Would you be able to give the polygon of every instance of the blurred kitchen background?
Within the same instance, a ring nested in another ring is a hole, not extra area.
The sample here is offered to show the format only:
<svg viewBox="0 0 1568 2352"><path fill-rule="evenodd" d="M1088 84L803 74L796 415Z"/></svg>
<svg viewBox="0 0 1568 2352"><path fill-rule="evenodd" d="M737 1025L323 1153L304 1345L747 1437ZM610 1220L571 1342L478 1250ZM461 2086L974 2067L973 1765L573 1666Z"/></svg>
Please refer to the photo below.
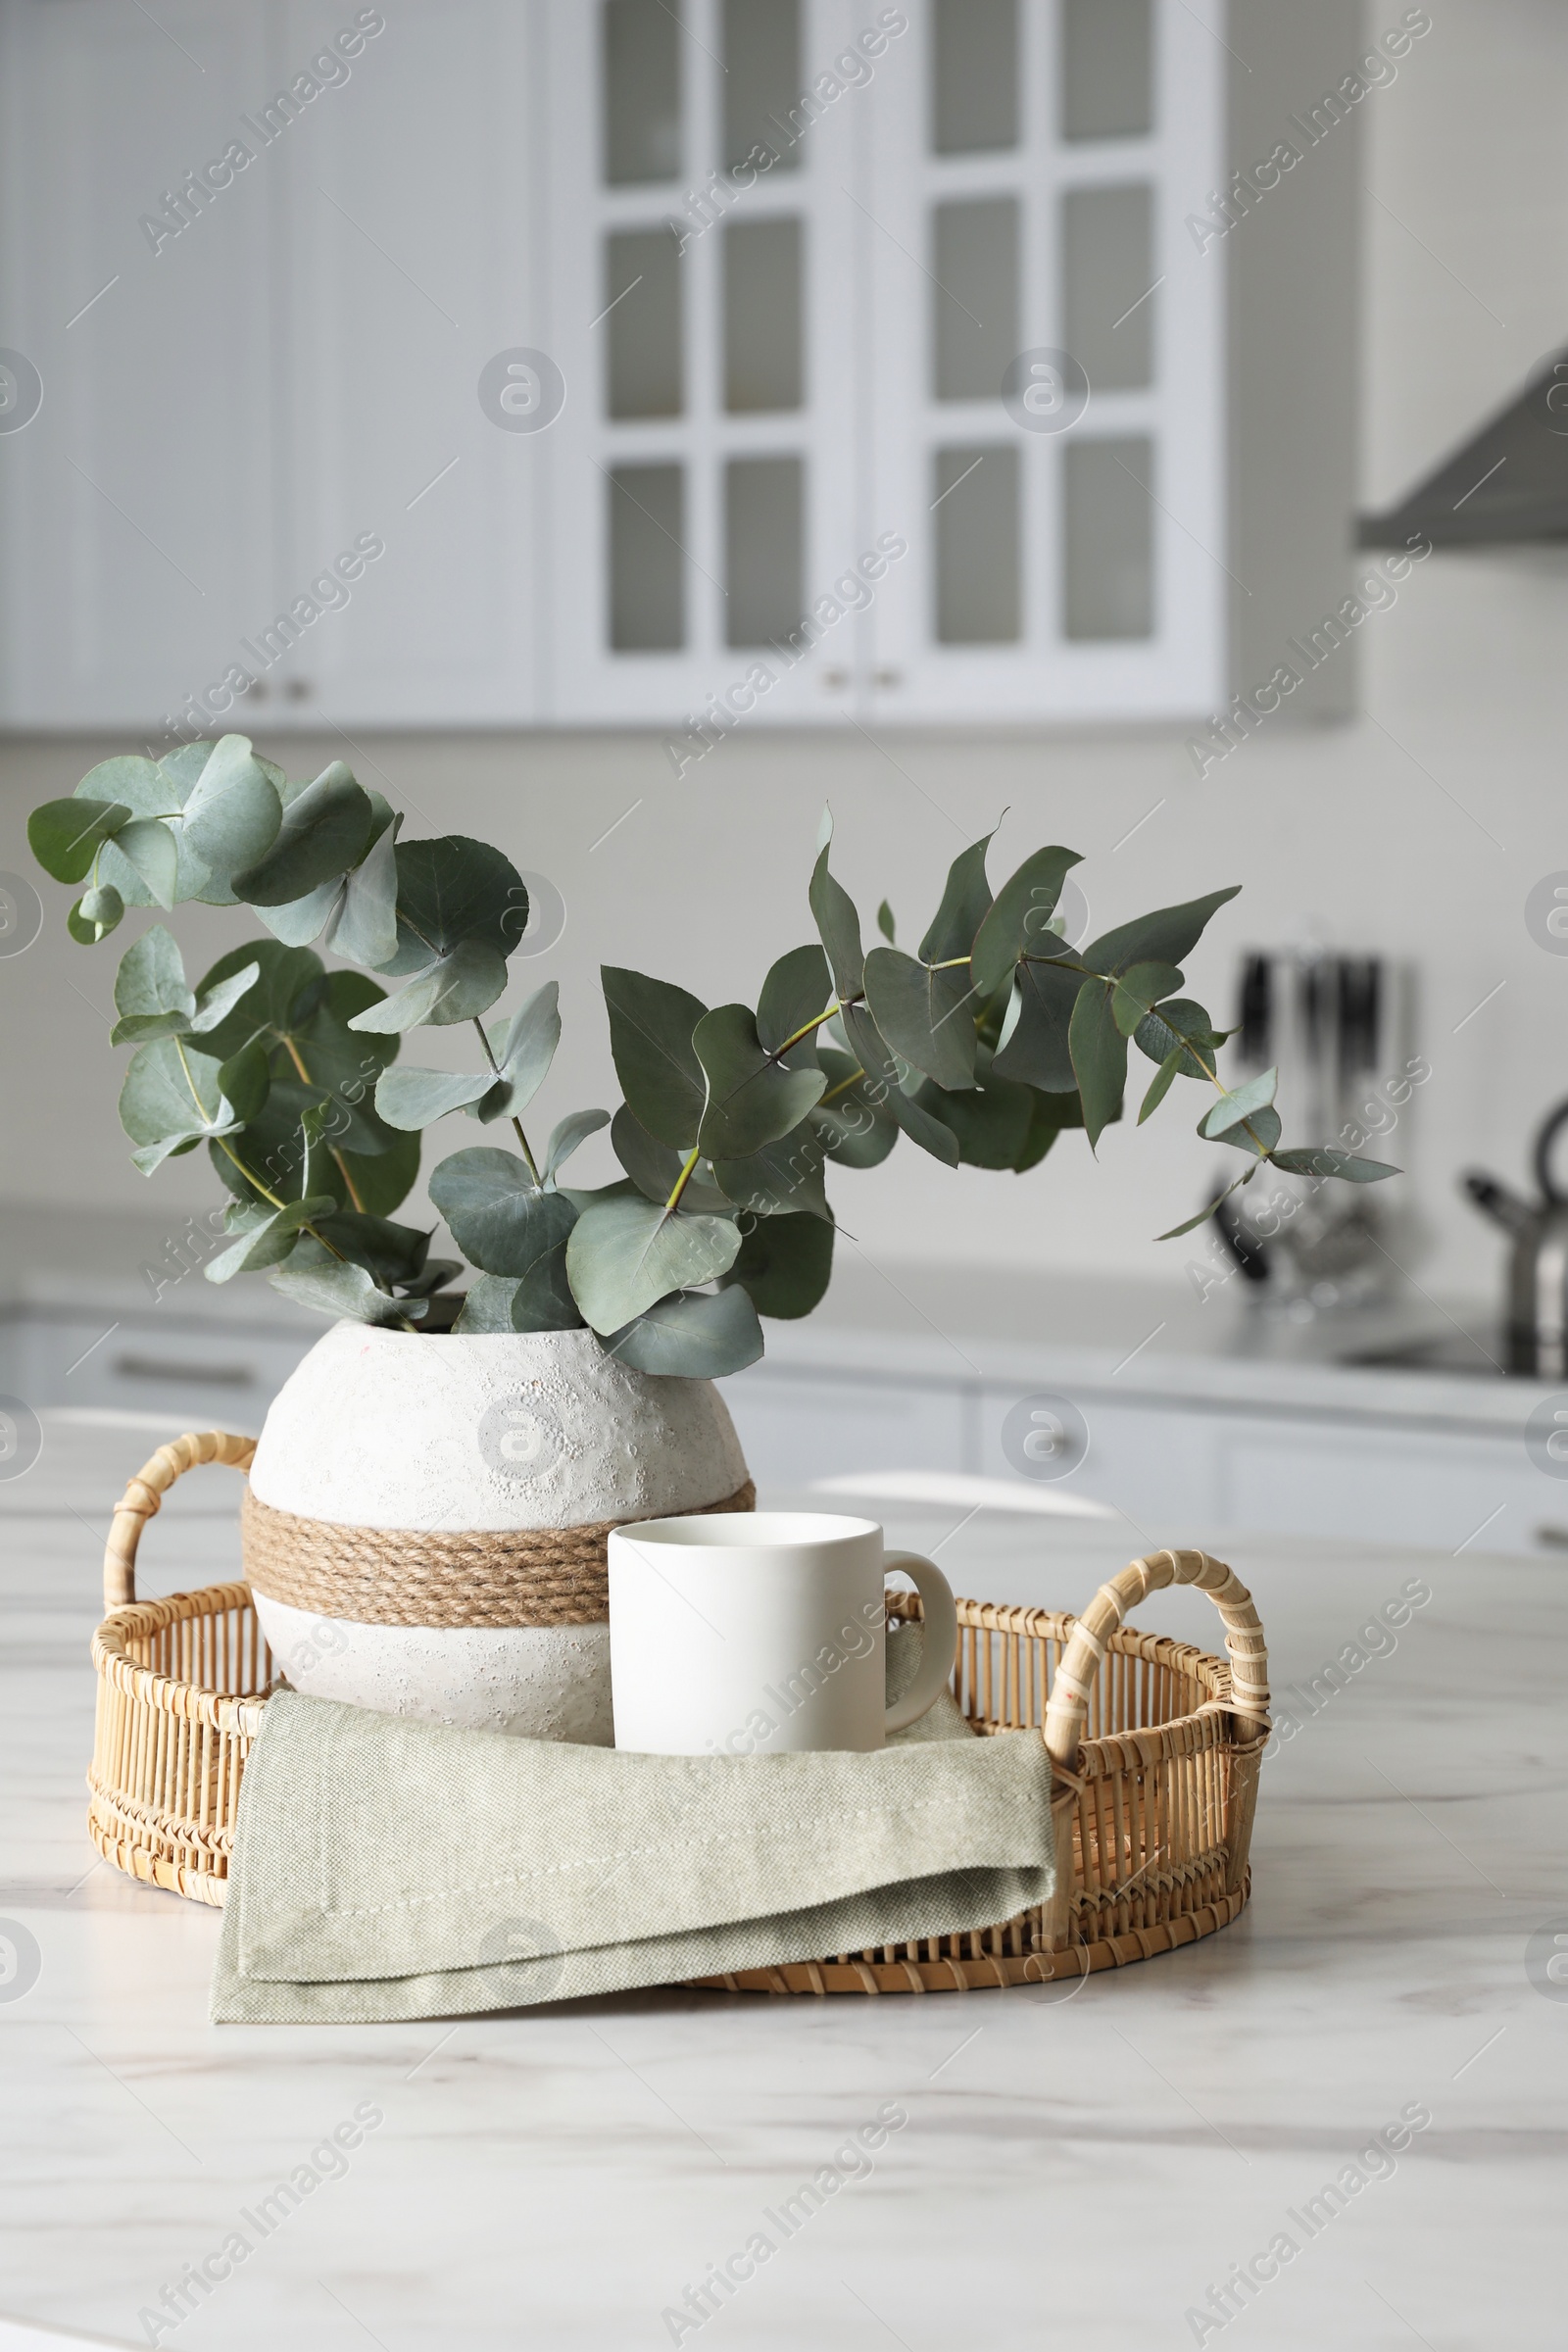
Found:
<svg viewBox="0 0 1568 2352"><path fill-rule="evenodd" d="M1281 1062L1288 1142L1362 1137L1404 1182L1154 1243L1204 1201L1217 1159L1171 1103L1153 1128L1065 1137L1027 1177L946 1170L910 1149L832 1186L844 1236L829 1302L727 1389L760 1480L923 1471L1102 1501L1153 1541L1250 1526L1513 1550L1568 1547L1556 1414L1567 1249L1536 1200L1533 1138L1568 1084L1562 649L1568 626L1568 395L1551 369L1568 330L1568 15L1547 0L390 0L365 11L290 0L0 0L0 1389L30 1403L249 1428L317 1328L253 1280L218 1294L200 1276L218 1188L198 1156L140 1178L114 1117L113 950L79 950L24 845L25 812L109 754L241 728L297 776L341 757L422 831L492 837L540 887L534 973L561 981L571 1102L615 1101L597 977L602 959L652 969L721 1002L810 932L805 891L823 801L851 890L921 926L956 849L1004 816L993 878L1048 839L1081 850L1085 928L1234 880L1246 886L1187 966L1193 992L1239 1027L1232 1067ZM232 917L183 911L191 969L234 942ZM831 590L879 542L888 564L868 604Z"/></svg>

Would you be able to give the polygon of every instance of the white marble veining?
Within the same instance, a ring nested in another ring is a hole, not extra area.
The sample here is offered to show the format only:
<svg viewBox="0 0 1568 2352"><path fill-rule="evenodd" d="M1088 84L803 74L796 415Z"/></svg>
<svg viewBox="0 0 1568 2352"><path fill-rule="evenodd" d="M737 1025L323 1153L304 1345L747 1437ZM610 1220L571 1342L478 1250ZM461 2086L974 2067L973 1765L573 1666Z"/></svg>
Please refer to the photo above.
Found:
<svg viewBox="0 0 1568 2352"><path fill-rule="evenodd" d="M211 2028L205 2002L218 1917L95 1868L82 1822L93 1689L87 1660L106 1510L148 1432L49 1422L36 1468L0 1492L0 1911L37 1943L37 1979L17 1998L0 1984L0 2314L129 2344L148 2340L139 2313L238 2230L252 2240L246 2260L160 2342L222 2350L628 2350L675 2340L662 2313L761 2230L779 2247L686 2342L762 2352L942 2352L957 2342L1015 2352L1057 2343L1127 2352L1199 2340L1189 2310L1285 2230L1302 2249L1208 2344L1470 2352L1561 2342L1560 2222L1568 2008L1526 1974L1529 1938L1568 1914L1563 1879L1568 1587L1563 1569L1522 1560L1251 1543L1233 1551L1270 1633L1276 1687L1305 1684L1410 1577L1431 1587L1391 1654L1368 1658L1264 1768L1251 1908L1234 1928L1192 1948L1072 1988L820 2002L665 1991L448 2025L357 2029ZM961 1592L1078 1606L1123 1554L1099 1526L949 1514L889 1517L892 1539L936 1553ZM146 1589L169 1590L233 1569L235 1483L215 1469L185 1480L146 1539ZM1291 2219L1407 2108L1432 2121L1312 2238ZM789 2236L769 2218L890 2104L907 2119ZM244 2219L317 2150L319 2183L266 2235ZM1160 1595L1142 1620L1212 1643L1208 1604L1193 1592ZM338 2163L328 2145L337 2125L359 2141Z"/></svg>

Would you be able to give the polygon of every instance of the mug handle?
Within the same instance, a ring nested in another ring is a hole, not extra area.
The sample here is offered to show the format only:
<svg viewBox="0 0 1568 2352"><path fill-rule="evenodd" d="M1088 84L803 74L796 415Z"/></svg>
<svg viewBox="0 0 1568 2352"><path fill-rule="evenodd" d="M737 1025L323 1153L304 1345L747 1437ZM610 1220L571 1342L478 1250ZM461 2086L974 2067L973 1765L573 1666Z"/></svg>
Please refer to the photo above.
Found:
<svg viewBox="0 0 1568 2352"><path fill-rule="evenodd" d="M884 1571L903 1570L912 1578L923 1605L923 1639L921 1663L911 1686L900 1700L886 1709L885 1734L905 1729L927 1713L948 1684L956 1647L957 1623L955 1599L944 1573L921 1555L899 1551L885 1556Z"/></svg>

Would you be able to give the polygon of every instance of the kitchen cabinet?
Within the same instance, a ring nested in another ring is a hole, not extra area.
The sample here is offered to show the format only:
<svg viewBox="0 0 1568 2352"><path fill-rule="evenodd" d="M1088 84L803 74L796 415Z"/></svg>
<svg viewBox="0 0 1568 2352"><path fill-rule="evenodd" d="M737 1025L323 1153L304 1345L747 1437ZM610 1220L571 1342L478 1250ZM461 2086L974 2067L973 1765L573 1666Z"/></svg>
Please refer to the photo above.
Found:
<svg viewBox="0 0 1568 2352"><path fill-rule="evenodd" d="M1277 195L1225 198L1238 156L1266 155L1288 108L1343 74L1356 31L1348 0L1285 21L1262 0L1237 0L1226 36L1187 0L410 0L391 14L293 0L126 11L122 0L0 0L5 77L4 318L45 384L35 420L0 441L0 724L215 733L223 728L620 724L661 730L682 774L734 727L1206 718L1342 595L1348 499L1354 119ZM1344 706L1348 657L1291 700Z"/></svg>

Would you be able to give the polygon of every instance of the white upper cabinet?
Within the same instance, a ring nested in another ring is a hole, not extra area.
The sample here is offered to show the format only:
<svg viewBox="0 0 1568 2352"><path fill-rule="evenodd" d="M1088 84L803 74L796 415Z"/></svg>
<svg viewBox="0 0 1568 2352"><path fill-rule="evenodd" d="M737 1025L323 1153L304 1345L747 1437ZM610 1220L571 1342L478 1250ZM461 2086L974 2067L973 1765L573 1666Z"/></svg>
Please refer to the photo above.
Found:
<svg viewBox="0 0 1568 2352"><path fill-rule="evenodd" d="M9 432L0 378L0 722L50 727L286 726L637 725L661 731L679 769L731 725L1005 724L1203 718L1278 662L1286 635L1331 603L1348 544L1355 123L1286 181L1258 159L1355 36L1355 0L343 0L0 1L4 56L0 334L43 378L40 414Z"/></svg>

